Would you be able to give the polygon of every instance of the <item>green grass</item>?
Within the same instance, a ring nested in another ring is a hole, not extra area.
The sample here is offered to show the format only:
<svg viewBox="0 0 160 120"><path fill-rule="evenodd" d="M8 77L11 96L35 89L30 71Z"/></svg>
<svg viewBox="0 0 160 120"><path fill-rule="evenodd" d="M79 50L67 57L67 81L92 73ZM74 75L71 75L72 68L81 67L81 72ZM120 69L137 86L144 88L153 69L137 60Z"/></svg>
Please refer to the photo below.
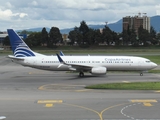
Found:
<svg viewBox="0 0 160 120"><path fill-rule="evenodd" d="M160 73L160 70L150 70L147 72L152 73Z"/></svg>
<svg viewBox="0 0 160 120"><path fill-rule="evenodd" d="M87 86L86 88L91 89L104 89L119 90L160 90L160 82L135 82L131 83L114 83L100 84Z"/></svg>
<svg viewBox="0 0 160 120"><path fill-rule="evenodd" d="M160 64L160 55L144 55L140 57L144 57L149 59L153 62L158 63L156 64Z"/></svg>

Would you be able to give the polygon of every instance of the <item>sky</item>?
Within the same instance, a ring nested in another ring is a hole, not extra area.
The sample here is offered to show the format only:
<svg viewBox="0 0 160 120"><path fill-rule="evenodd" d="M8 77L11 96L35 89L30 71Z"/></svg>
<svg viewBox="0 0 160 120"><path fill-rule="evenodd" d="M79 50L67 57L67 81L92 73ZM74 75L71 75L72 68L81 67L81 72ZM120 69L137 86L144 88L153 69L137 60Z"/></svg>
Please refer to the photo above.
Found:
<svg viewBox="0 0 160 120"><path fill-rule="evenodd" d="M0 31L6 31L6 29L22 30L32 28L47 27L49 28L54 27L58 27L59 29L78 27L80 26L80 22L84 20L88 26L89 25L105 24L105 22L111 23L116 22L126 16L134 16L139 14L137 13L147 13L147 16L151 17L156 15L160 15L160 1L158 0L0 0Z"/></svg>

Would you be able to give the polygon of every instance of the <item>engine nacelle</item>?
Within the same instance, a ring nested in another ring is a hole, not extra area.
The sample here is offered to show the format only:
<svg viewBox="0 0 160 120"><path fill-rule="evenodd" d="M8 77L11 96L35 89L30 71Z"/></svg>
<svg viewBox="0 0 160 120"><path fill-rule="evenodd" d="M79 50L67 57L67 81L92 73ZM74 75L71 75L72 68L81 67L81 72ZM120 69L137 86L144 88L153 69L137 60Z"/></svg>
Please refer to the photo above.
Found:
<svg viewBox="0 0 160 120"><path fill-rule="evenodd" d="M95 67L91 69L91 74L98 75L105 75L107 72L107 68L105 67Z"/></svg>

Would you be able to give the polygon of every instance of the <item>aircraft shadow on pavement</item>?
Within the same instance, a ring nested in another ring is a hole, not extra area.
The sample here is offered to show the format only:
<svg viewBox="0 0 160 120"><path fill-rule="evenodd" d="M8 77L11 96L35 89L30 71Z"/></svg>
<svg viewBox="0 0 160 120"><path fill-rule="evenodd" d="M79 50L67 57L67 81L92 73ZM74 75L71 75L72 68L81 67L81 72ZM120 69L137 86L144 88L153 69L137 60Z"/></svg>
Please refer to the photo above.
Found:
<svg viewBox="0 0 160 120"><path fill-rule="evenodd" d="M79 75L74 75L73 77L68 79L69 80L70 80L83 79L81 80L85 79L83 80L90 78L100 78L98 79L106 77L108 76L100 76L90 75L86 75L82 77L77 76ZM66 80L67 80L67 79L66 78Z"/></svg>

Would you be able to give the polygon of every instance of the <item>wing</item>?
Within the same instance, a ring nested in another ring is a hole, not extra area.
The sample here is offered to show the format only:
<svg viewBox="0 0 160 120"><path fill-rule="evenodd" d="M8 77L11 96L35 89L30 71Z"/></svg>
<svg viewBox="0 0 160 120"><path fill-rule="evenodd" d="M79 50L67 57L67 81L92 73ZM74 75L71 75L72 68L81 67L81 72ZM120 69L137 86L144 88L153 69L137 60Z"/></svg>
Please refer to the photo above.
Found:
<svg viewBox="0 0 160 120"><path fill-rule="evenodd" d="M79 71L89 71L94 67L89 65L75 64L69 63L71 64L69 64L63 61L63 59L57 54L58 59L60 63L61 64L57 67L59 68L63 65L67 65L68 66L70 70Z"/></svg>
<svg viewBox="0 0 160 120"><path fill-rule="evenodd" d="M92 66L83 65L73 64L69 64L69 67L71 71L72 69L78 71L90 71L92 68Z"/></svg>

